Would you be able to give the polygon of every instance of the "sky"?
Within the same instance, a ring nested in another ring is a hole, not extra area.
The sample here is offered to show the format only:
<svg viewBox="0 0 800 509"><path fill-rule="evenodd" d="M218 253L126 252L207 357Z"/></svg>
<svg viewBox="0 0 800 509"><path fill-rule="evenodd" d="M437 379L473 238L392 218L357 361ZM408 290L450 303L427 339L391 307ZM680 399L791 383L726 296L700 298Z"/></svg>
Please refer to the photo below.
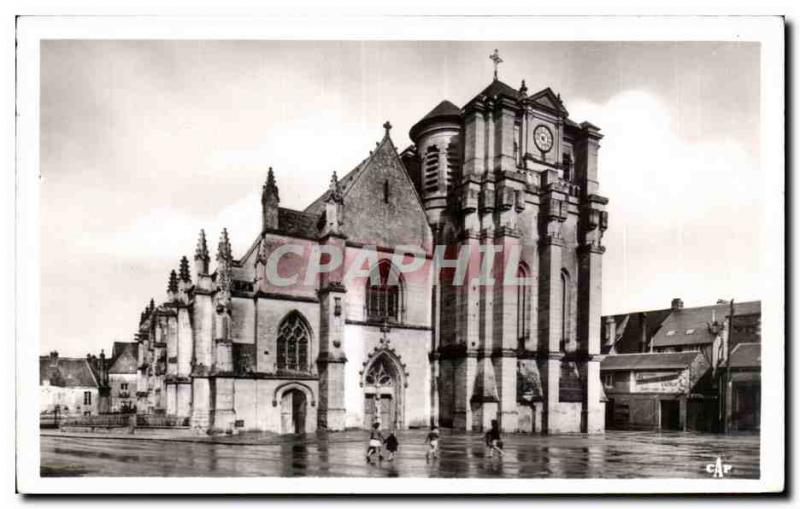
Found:
<svg viewBox="0 0 800 509"><path fill-rule="evenodd" d="M223 226L229 229L235 257L254 241L260 226L260 193L269 165L274 168L283 207L302 209L326 189L333 170L341 176L360 162L383 136L382 123L391 120L393 141L401 149L409 145L408 129L444 98L462 106L492 80L491 51L500 49L500 79L517 88L524 78L530 94L548 86L561 95L573 121L592 121L604 133L599 158L600 193L609 198L610 226L604 238L602 314L666 308L673 297L681 297L687 306L711 304L719 298L761 299L760 227L764 204L760 160L760 65L758 43L512 42L118 41L42 41L40 73L41 307L40 351L81 356L133 338L141 312L150 298L165 299L168 274L185 254L191 261L199 229L204 227L213 250Z"/></svg>

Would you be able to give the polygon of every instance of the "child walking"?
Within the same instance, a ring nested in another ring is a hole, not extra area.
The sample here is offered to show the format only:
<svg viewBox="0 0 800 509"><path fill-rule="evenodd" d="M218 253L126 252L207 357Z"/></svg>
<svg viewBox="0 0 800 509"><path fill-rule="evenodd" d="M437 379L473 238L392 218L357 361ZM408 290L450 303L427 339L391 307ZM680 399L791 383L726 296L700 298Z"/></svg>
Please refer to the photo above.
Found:
<svg viewBox="0 0 800 509"><path fill-rule="evenodd" d="M438 459L439 455L439 432L438 427L432 425L431 429L426 438L425 443L430 445L426 453L426 462L430 461L430 458Z"/></svg>
<svg viewBox="0 0 800 509"><path fill-rule="evenodd" d="M393 430L391 430L389 436L385 439L385 444L387 452L387 457L388 461L393 461L399 446L399 443L397 439Z"/></svg>
<svg viewBox="0 0 800 509"><path fill-rule="evenodd" d="M383 438L379 428L381 424L374 422L370 434L366 456L367 463L373 463L372 456L377 453L379 456L379 462L384 458L380 452L383 444Z"/></svg>

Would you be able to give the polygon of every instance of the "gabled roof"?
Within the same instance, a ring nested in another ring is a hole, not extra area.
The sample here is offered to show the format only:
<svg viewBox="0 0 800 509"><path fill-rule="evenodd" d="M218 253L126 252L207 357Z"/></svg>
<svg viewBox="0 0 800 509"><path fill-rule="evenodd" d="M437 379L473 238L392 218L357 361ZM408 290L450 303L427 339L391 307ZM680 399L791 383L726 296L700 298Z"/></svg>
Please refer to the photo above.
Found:
<svg viewBox="0 0 800 509"><path fill-rule="evenodd" d="M726 323L731 306L725 303L707 306L684 308L675 311L671 308L612 315L616 326L615 351L621 353L633 353L639 351L642 333L642 326L640 315L644 314L647 331L646 335L648 342L652 342L654 347L663 347L685 345L707 344L713 342L715 336L708 330L708 324L715 320L721 323ZM760 314L760 301L748 301L734 304L734 317L754 316ZM608 347L604 346L604 353L608 352ZM690 329L695 332L687 333ZM602 326L605 327L605 319Z"/></svg>
<svg viewBox="0 0 800 509"><path fill-rule="evenodd" d="M415 193L416 190L403 164L399 159L396 148L390 138L387 134L383 139L369 156L363 160L352 170L339 180L339 184L342 196L346 200L349 193L354 187L355 183L375 159L382 153L389 153L398 159L398 163ZM304 212L319 217L324 211L324 204L331 191L327 190L306 208ZM417 195L417 199L421 205L421 198Z"/></svg>
<svg viewBox="0 0 800 509"><path fill-rule="evenodd" d="M729 364L731 368L760 368L761 364L761 348L759 343L740 343L731 351Z"/></svg>
<svg viewBox="0 0 800 509"><path fill-rule="evenodd" d="M638 313L633 313L613 315L616 326L615 351L619 353L630 353L639 352L640 348L642 333L642 327L646 327L646 336L648 343L658 330L662 323L670 313L671 309L661 309ZM644 315L645 319L643 324L640 315Z"/></svg>
<svg viewBox="0 0 800 509"><path fill-rule="evenodd" d="M373 155L370 156L361 161L358 165L347 173L344 177L339 179L340 188L343 194L347 192L351 189L356 176L361 172ZM305 213L319 216L323 213L325 200L330 196L330 190L327 190L309 205L304 211Z"/></svg>
<svg viewBox="0 0 800 509"><path fill-rule="evenodd" d="M77 387L96 388L98 384L89 364L86 359L76 358L58 358L54 360L49 356L40 356L40 385L43 385L47 379L52 386L65 387Z"/></svg>
<svg viewBox="0 0 800 509"><path fill-rule="evenodd" d="M567 117L569 114L559 96L549 87L544 89L529 96L528 103L537 105L541 108Z"/></svg>
<svg viewBox="0 0 800 509"><path fill-rule="evenodd" d="M652 353L624 354L610 355L604 358L601 363L601 370L609 371L614 370L619 371L677 369L685 369L699 356L704 355L699 352L683 352L681 353Z"/></svg>
<svg viewBox="0 0 800 509"><path fill-rule="evenodd" d="M109 374L136 374L138 365L138 343L132 342L115 342L112 349L112 357L109 370Z"/></svg>
<svg viewBox="0 0 800 509"><path fill-rule="evenodd" d="M663 321L662 326L653 338L654 347L685 345L708 344L712 343L717 336L709 329L709 325L714 321L724 324L727 320L730 312L730 305L726 303L712 305L679 309L671 312L668 318ZM734 315L751 314L760 310L760 302L744 302L742 303L734 303Z"/></svg>

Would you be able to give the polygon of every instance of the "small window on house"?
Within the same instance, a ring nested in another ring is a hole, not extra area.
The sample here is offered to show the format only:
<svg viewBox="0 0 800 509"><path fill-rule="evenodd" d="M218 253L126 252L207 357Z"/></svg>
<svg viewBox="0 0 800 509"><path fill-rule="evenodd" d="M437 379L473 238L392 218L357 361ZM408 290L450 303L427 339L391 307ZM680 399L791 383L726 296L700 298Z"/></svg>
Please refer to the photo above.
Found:
<svg viewBox="0 0 800 509"><path fill-rule="evenodd" d="M610 387L614 385L614 377L613 373L607 373L603 375L603 382L604 386Z"/></svg>
<svg viewBox="0 0 800 509"><path fill-rule="evenodd" d="M687 335L691 335L695 333L695 329L687 329L686 332Z"/></svg>
<svg viewBox="0 0 800 509"><path fill-rule="evenodd" d="M675 334L675 330L670 330L668 331L667 331L666 335L669 336L674 336Z"/></svg>
<svg viewBox="0 0 800 509"><path fill-rule="evenodd" d="M127 391L128 389L128 383L121 383L120 389L123 391Z"/></svg>
<svg viewBox="0 0 800 509"><path fill-rule="evenodd" d="M84 405L91 405L92 403L92 393L89 391L85 391L83 401Z"/></svg>
<svg viewBox="0 0 800 509"><path fill-rule="evenodd" d="M385 203L389 203L389 183L387 179L384 183L383 188L383 198Z"/></svg>

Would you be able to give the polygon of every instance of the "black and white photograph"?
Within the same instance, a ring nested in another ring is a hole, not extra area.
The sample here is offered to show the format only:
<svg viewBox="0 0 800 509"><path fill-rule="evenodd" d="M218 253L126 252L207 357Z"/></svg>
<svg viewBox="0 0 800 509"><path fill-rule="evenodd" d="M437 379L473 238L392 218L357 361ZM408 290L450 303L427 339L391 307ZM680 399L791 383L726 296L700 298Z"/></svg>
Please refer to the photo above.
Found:
<svg viewBox="0 0 800 509"><path fill-rule="evenodd" d="M472 493L741 493L781 491L784 483L784 219L783 20L779 17L730 18L360 19L325 28L323 20L251 20L242 22L133 18L33 17L18 19L17 146L17 473L22 492Z"/></svg>

